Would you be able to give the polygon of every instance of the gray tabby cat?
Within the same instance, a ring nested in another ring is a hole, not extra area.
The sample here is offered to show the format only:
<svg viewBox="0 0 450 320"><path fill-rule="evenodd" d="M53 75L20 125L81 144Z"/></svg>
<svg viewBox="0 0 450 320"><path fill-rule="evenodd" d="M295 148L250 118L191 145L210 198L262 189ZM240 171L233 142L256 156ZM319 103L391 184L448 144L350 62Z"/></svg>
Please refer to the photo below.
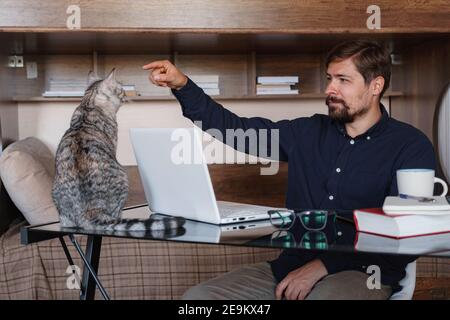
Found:
<svg viewBox="0 0 450 320"><path fill-rule="evenodd" d="M128 195L128 180L126 172L116 159L118 126L115 115L125 99L125 93L120 83L115 80L115 69L103 80L97 79L91 71L89 75L89 85L81 102L72 115L70 127L65 133L58 147L56 155L56 174L53 185L52 196L55 204L59 212L61 225L65 227L77 227L87 229L96 229L130 231L143 230L163 230L181 227L184 223L184 218L153 215L148 220L128 219L121 219L121 213Z"/></svg>

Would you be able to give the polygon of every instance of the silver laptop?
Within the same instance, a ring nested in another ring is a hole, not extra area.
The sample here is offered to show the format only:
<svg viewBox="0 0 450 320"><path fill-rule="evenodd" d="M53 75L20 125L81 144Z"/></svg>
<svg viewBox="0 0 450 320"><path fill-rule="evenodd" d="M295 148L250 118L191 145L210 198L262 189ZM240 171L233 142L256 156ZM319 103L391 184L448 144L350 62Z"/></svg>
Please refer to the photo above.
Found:
<svg viewBox="0 0 450 320"><path fill-rule="evenodd" d="M226 224L247 221L269 219L268 210L278 208L220 201L216 200L202 146L202 133L200 129L194 128L131 128L130 133L132 143L147 201L152 212L184 217L189 219L216 224Z"/></svg>
<svg viewBox="0 0 450 320"><path fill-rule="evenodd" d="M238 244L248 242L264 236L271 235L280 230L267 220L250 221L232 224L218 225L208 223L196 222L188 220L184 226L184 232L172 238L181 241L189 241L211 243L219 243L229 241ZM124 209L123 216L125 218L148 219L151 213L148 206L144 205L135 207ZM145 236L148 234L138 231L133 233L135 237ZM127 231L128 235L129 234L134 232ZM117 230L113 233L117 234ZM162 235L164 238L165 234ZM157 232L153 234L158 234Z"/></svg>

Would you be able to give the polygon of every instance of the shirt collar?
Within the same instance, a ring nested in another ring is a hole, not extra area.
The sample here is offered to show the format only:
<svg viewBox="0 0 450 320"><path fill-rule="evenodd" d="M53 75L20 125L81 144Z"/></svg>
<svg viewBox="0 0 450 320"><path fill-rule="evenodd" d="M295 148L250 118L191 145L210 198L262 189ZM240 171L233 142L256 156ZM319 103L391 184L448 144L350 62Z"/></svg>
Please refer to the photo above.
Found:
<svg viewBox="0 0 450 320"><path fill-rule="evenodd" d="M382 133L386 126L389 119L389 115L386 110L383 104L381 102L380 104L380 110L382 114L380 120L376 123L364 133L358 136L358 137L362 137L369 136L374 137ZM346 135L347 133L346 134L345 124L341 122L332 120L334 123L339 132Z"/></svg>

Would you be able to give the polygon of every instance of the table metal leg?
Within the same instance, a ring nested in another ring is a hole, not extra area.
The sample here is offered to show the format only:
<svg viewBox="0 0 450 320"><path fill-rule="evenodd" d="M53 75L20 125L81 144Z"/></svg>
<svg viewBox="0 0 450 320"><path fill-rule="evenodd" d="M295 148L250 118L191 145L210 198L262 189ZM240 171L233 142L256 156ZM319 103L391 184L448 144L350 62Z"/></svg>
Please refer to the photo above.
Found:
<svg viewBox="0 0 450 320"><path fill-rule="evenodd" d="M65 254L70 266L74 266L74 263L63 237L59 237L60 242L63 248L63 250Z"/></svg>
<svg viewBox="0 0 450 320"><path fill-rule="evenodd" d="M80 300L93 300L95 296L95 290L97 285L105 300L110 300L110 298L97 276L98 271L101 247L102 237L100 236L88 236L87 243L86 252L84 253L72 233L69 237L72 242L80 255L85 265L82 278L81 287Z"/></svg>

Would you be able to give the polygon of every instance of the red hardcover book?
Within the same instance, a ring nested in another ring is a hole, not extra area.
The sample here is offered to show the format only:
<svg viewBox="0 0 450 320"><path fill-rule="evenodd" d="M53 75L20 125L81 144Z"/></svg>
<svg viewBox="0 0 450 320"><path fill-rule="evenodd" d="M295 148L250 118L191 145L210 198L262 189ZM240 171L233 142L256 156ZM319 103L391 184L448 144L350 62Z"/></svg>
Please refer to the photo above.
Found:
<svg viewBox="0 0 450 320"><path fill-rule="evenodd" d="M357 231L398 239L450 232L450 215L426 215L410 214L404 213L403 215L395 216L386 215L381 208L366 208L364 209L358 209L354 210L354 220Z"/></svg>

